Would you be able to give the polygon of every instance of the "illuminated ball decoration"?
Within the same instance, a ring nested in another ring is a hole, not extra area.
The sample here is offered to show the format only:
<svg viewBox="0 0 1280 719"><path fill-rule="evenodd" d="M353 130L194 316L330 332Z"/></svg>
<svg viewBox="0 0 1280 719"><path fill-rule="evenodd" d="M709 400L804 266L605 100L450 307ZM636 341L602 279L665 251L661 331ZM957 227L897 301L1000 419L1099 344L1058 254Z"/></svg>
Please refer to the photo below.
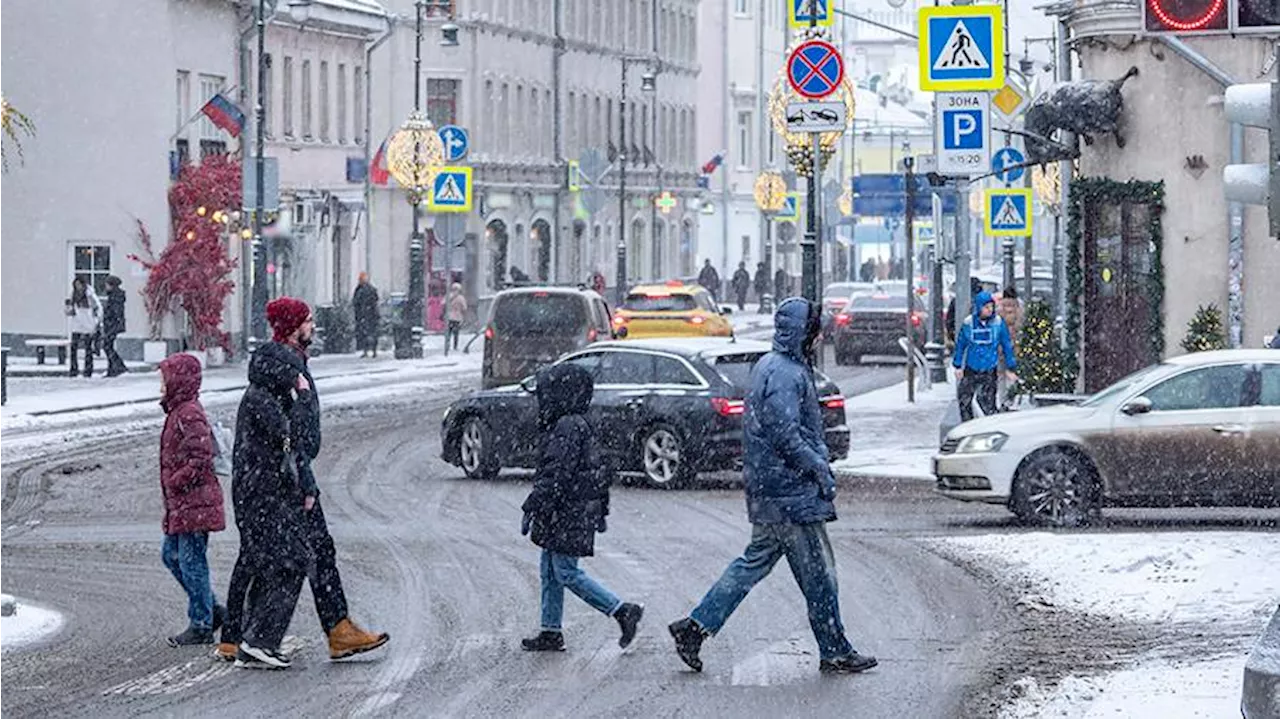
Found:
<svg viewBox="0 0 1280 719"><path fill-rule="evenodd" d="M444 163L444 147L435 127L425 114L415 110L395 133L388 144L386 152L388 171L408 194L411 204L420 204L435 174Z"/></svg>

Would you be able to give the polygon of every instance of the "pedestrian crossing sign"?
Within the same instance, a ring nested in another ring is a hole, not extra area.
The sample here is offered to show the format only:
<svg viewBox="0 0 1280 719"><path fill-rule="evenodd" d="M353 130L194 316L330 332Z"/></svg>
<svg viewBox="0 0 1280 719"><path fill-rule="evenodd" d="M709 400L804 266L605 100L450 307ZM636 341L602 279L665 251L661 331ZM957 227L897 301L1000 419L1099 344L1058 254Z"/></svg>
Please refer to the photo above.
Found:
<svg viewBox="0 0 1280 719"><path fill-rule="evenodd" d="M833 25L834 17L831 6L833 0L787 0L789 25L793 28L808 28L812 22L819 27L829 27Z"/></svg>
<svg viewBox="0 0 1280 719"><path fill-rule="evenodd" d="M797 222L799 218L800 197L800 193L796 192L790 192L785 195L785 199L781 208L773 214L772 219L781 222Z"/></svg>
<svg viewBox="0 0 1280 719"><path fill-rule="evenodd" d="M427 211L442 213L449 212L470 212L473 207L472 167L456 166L454 167L439 167L432 180L431 192L427 195Z"/></svg>
<svg viewBox="0 0 1280 719"><path fill-rule="evenodd" d="M1001 5L975 5L971 6L926 6L918 10L920 86L925 91L964 91L999 90L1005 86L1003 11Z"/></svg>
<svg viewBox="0 0 1280 719"><path fill-rule="evenodd" d="M988 235L999 237L1029 237L1032 233L1032 190L1028 188L1009 188L1007 189L989 189L985 190L984 205L985 228Z"/></svg>

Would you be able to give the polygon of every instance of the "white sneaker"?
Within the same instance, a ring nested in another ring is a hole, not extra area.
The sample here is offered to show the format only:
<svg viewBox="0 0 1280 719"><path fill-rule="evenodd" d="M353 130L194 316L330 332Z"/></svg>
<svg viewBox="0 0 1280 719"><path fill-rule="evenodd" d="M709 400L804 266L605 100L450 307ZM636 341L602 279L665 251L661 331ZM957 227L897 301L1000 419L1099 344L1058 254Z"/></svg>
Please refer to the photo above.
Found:
<svg viewBox="0 0 1280 719"><path fill-rule="evenodd" d="M247 642L242 642L239 646L235 666L242 668L287 669L292 665L289 657L277 651L250 646Z"/></svg>

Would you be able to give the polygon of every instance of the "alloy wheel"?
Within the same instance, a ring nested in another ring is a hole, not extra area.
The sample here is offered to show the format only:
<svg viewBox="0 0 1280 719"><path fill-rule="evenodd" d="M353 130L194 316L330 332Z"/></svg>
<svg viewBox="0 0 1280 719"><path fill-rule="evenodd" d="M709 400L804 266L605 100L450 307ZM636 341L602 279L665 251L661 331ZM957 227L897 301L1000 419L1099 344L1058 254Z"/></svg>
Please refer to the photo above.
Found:
<svg viewBox="0 0 1280 719"><path fill-rule="evenodd" d="M464 428L459 449L462 468L470 475L476 473L481 466L484 449L484 440L482 430L478 421L473 419Z"/></svg>
<svg viewBox="0 0 1280 719"><path fill-rule="evenodd" d="M669 486L677 479L681 468L681 456L679 439L667 429L659 428L650 433L644 442L643 453L644 470L647 478L656 485Z"/></svg>

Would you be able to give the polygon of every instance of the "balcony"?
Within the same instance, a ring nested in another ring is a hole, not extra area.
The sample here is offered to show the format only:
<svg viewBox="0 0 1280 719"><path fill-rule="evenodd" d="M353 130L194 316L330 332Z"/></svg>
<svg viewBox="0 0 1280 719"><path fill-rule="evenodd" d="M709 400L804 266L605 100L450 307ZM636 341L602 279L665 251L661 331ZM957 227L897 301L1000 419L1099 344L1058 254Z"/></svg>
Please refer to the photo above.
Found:
<svg viewBox="0 0 1280 719"><path fill-rule="evenodd" d="M1078 39L1092 37L1140 34L1142 30L1142 0L1067 0L1045 10L1047 14L1065 17L1071 28L1073 38Z"/></svg>

